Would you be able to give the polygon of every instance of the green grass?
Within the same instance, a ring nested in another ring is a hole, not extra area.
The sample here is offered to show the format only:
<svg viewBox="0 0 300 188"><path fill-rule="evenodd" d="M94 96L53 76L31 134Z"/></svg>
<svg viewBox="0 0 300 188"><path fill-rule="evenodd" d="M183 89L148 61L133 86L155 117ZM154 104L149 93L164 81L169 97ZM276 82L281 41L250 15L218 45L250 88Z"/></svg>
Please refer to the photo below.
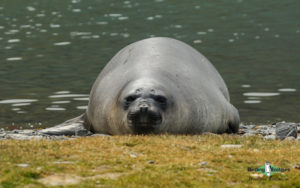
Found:
<svg viewBox="0 0 300 188"><path fill-rule="evenodd" d="M90 137L59 141L55 140L31 140L27 141L7 140L0 141L0 187L50 187L49 182L68 187L195 187L269 187L276 185L278 187L300 187L300 171L293 167L300 164L300 141L263 140L259 137L242 137L234 135L217 135L207 134L195 136L181 136L167 135L95 137ZM278 173L270 177L252 177L258 172L248 172L247 167L256 168L262 166L268 160L272 165L282 168L289 168L290 172ZM241 144L242 148L220 148L224 144ZM29 167L21 167L17 165L26 163ZM201 162L206 162L206 165L201 165Z"/></svg>

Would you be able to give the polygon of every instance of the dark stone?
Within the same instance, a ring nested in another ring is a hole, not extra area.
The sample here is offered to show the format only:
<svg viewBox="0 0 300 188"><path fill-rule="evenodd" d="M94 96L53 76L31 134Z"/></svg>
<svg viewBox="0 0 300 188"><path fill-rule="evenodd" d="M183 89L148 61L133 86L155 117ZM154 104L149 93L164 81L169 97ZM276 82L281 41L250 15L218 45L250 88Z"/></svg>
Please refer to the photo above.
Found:
<svg viewBox="0 0 300 188"><path fill-rule="evenodd" d="M85 129L83 130L81 130L75 131L75 136L89 136L93 134L94 133L92 133L89 131Z"/></svg>
<svg viewBox="0 0 300 188"><path fill-rule="evenodd" d="M291 136L295 138L297 138L297 124L295 123L288 123L284 122L280 122L276 124L276 138L281 139L283 139L287 137L291 137Z"/></svg>

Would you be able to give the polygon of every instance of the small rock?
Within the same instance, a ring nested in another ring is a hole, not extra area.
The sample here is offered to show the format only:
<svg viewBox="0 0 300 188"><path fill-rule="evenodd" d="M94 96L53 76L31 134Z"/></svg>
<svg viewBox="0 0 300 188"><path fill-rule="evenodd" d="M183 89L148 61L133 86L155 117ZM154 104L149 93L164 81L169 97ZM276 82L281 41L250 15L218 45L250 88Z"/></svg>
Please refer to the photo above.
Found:
<svg viewBox="0 0 300 188"><path fill-rule="evenodd" d="M276 136L274 135L268 135L264 136L264 139L267 140L275 140L276 138Z"/></svg>
<svg viewBox="0 0 300 188"><path fill-rule="evenodd" d="M12 130L14 131L10 131L13 133L19 133L19 130Z"/></svg>
<svg viewBox="0 0 300 188"><path fill-rule="evenodd" d="M242 137L246 137L255 136L255 134L251 133L246 133L242 135L244 136Z"/></svg>
<svg viewBox="0 0 300 188"><path fill-rule="evenodd" d="M199 164L202 166L204 166L208 164L204 161Z"/></svg>
<svg viewBox="0 0 300 188"><path fill-rule="evenodd" d="M136 158L137 156L134 154L130 154L131 159L132 158Z"/></svg>
<svg viewBox="0 0 300 188"><path fill-rule="evenodd" d="M268 130L269 128L269 126L265 125L261 125L256 127L257 129Z"/></svg>
<svg viewBox="0 0 300 188"><path fill-rule="evenodd" d="M23 163L19 164L16 165L19 167L23 167L24 168L29 167L29 164Z"/></svg>
<svg viewBox="0 0 300 188"><path fill-rule="evenodd" d="M240 124L240 129L252 129L257 126L253 125L246 125L242 124L241 126Z"/></svg>
<svg viewBox="0 0 300 188"><path fill-rule="evenodd" d="M257 125L248 125L248 129L254 129L256 126Z"/></svg>
<svg viewBox="0 0 300 188"><path fill-rule="evenodd" d="M257 179L263 178L264 176L265 175L261 174L255 173L257 174L250 174L251 177Z"/></svg>
<svg viewBox="0 0 300 188"><path fill-rule="evenodd" d="M150 160L149 159L148 164L154 164L156 162L152 160Z"/></svg>
<svg viewBox="0 0 300 188"><path fill-rule="evenodd" d="M221 148L241 148L242 146L243 145L234 144L236 145L232 144L227 144L225 145L221 145Z"/></svg>
<svg viewBox="0 0 300 188"><path fill-rule="evenodd" d="M252 129L247 129L244 131L246 135L248 133L252 134L257 135L257 131Z"/></svg>
<svg viewBox="0 0 300 188"><path fill-rule="evenodd" d="M295 140L295 137L291 136L287 137L283 140L289 140L287 141Z"/></svg>
<svg viewBox="0 0 300 188"><path fill-rule="evenodd" d="M281 139L283 139L290 136L297 138L297 124L293 123L289 123L281 122L276 124L276 138Z"/></svg>
<svg viewBox="0 0 300 188"><path fill-rule="evenodd" d="M72 139L70 137L64 136L47 136L44 138L46 138L54 140L59 140Z"/></svg>
<svg viewBox="0 0 300 188"><path fill-rule="evenodd" d="M85 130L79 130L75 131L75 136L88 136L92 134L90 131L83 129Z"/></svg>

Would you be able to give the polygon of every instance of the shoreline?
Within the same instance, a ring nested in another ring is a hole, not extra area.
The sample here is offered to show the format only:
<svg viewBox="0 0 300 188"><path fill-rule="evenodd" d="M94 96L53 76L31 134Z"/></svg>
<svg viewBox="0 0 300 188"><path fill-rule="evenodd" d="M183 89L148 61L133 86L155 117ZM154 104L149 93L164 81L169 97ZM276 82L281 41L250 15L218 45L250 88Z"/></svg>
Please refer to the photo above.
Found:
<svg viewBox="0 0 300 188"><path fill-rule="evenodd" d="M260 125L247 125L241 124L238 133L231 135L237 135L245 137L253 136L257 136L262 137L267 140L272 140L281 139L279 140L287 139L291 140L295 139L300 141L300 123L288 122L280 122L272 124L264 125L266 124ZM6 131L4 129L0 129L0 140L5 140L9 139L16 140L28 140L33 139L37 140L41 139L60 140L72 139L81 137L100 136L110 136L112 135L98 134L94 134L89 131L85 130L81 130L74 135L70 136L58 135L60 136L52 135L48 135L40 133L36 130L32 129L22 129L18 130ZM202 133L205 134L216 134L214 133Z"/></svg>

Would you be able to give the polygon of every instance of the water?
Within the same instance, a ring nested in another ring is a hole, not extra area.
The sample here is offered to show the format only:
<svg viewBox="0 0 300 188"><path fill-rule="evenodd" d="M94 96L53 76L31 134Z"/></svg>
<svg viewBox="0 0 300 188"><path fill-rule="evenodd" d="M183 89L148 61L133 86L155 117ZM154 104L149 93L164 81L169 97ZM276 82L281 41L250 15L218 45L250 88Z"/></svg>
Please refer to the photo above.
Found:
<svg viewBox="0 0 300 188"><path fill-rule="evenodd" d="M208 1L201 0L187 1L174 0L170 1L163 0L145 1L130 0L122 1L100 0L71 0L67 1L55 0L13 0L1 0L0 5L0 127L11 129L18 127L31 128L50 126L81 114L85 111L88 101L88 95L91 87L99 72L116 52L126 45L141 39L157 36L173 37L189 44L204 54L216 67L226 82L230 92L232 102L239 110L242 122L247 123L265 123L283 120L290 121L300 121L300 71L300 21L300 2L296 0L254 0L250 1L236 0Z"/></svg>

